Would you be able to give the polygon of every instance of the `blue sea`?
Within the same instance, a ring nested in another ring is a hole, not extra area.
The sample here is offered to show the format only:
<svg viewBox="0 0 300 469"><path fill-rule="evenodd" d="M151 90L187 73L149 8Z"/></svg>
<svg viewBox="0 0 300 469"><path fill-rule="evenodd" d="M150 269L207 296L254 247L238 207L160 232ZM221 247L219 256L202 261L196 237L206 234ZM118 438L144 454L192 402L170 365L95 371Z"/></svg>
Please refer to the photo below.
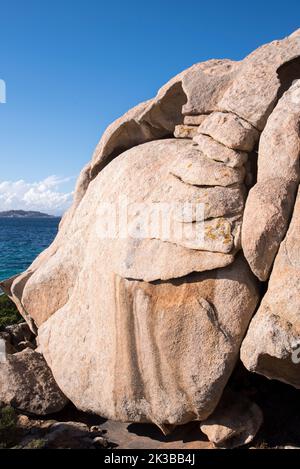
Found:
<svg viewBox="0 0 300 469"><path fill-rule="evenodd" d="M60 218L0 218L0 281L22 272L30 265L37 255L50 245L57 233Z"/></svg>

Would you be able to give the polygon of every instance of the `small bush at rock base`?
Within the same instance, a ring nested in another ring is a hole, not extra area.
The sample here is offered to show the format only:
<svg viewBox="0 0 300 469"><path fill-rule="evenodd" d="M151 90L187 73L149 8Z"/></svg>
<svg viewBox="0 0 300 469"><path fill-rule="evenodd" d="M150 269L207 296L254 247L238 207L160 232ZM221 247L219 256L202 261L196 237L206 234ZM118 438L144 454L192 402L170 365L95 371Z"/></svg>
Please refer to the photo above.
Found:
<svg viewBox="0 0 300 469"><path fill-rule="evenodd" d="M14 442L16 430L16 425L17 417L15 412L13 408L9 406L4 406L0 411L0 448L6 448L12 445Z"/></svg>
<svg viewBox="0 0 300 469"><path fill-rule="evenodd" d="M13 302L5 295L0 295L0 330L6 326L18 323L23 320L22 319L22 318Z"/></svg>

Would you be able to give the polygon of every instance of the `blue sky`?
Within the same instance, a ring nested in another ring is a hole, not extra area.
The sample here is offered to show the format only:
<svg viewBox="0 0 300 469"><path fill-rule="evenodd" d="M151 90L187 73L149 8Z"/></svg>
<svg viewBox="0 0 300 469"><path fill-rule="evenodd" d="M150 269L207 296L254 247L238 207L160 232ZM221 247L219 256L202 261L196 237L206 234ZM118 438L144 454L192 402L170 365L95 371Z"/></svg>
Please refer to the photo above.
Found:
<svg viewBox="0 0 300 469"><path fill-rule="evenodd" d="M174 0L128 1L110 0L0 0L0 78L5 80L7 88L7 104L0 104L0 209L23 205L55 212L62 211L69 202L75 179L83 165L89 160L95 146L106 126L132 106L155 95L158 88L171 77L194 63L213 58L241 59L261 44L283 37L300 27L300 1L213 1L191 0L187 2Z"/></svg>

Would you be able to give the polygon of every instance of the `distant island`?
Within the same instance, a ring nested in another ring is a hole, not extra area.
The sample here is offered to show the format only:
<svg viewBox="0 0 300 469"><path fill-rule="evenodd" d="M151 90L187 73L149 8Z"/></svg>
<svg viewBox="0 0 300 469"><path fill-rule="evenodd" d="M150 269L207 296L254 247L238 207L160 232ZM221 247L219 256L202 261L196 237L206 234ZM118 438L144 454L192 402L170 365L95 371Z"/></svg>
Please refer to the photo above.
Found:
<svg viewBox="0 0 300 469"><path fill-rule="evenodd" d="M0 218L55 218L54 216L37 211L33 211L15 210L12 210L8 211L0 211Z"/></svg>

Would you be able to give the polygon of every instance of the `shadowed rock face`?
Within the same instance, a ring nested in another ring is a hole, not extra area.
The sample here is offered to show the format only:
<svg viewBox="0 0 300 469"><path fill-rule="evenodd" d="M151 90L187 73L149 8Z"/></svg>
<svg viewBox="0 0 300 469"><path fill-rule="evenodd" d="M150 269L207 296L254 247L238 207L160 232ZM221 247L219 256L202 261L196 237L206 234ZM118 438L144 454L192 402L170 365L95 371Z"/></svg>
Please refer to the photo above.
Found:
<svg viewBox="0 0 300 469"><path fill-rule="evenodd" d="M242 347L242 361L250 369L298 386L296 366L287 361L300 332L298 327L300 258L296 235L299 223L298 201L290 224L299 179L300 51L300 35L298 31L291 36L261 47L240 62L213 60L194 65L168 82L153 99L137 106L109 126L99 142L91 161L83 170L78 180L73 206L63 218L57 238L49 248L39 256L25 273L3 283L3 287L13 300L32 329L38 332L39 351L43 354L60 388L78 408L117 420L155 423L166 432L170 426L190 421L207 419L216 407L238 357L242 340L259 301L258 280L267 281L272 271L267 292L250 326ZM124 235L119 225L113 234L103 236L105 221L113 225L115 213L111 209L120 203L121 195L132 209L126 220L140 234L152 214L154 204L172 205L172 231L148 232L142 236ZM245 419L241 418L241 441L256 432L262 419L256 419L252 428L244 428ZM200 221L193 207L200 202L205 209ZM188 216L181 204L190 204ZM198 229L204 234L200 238L195 235ZM135 205L143 203L142 210Z"/></svg>
<svg viewBox="0 0 300 469"><path fill-rule="evenodd" d="M232 448L246 444L252 441L262 423L263 419L262 413L260 409L256 404L251 402L245 397L233 392L229 389L226 389L214 413L206 420L201 423L200 427L202 432L206 434L209 439L216 447L223 448Z"/></svg>

